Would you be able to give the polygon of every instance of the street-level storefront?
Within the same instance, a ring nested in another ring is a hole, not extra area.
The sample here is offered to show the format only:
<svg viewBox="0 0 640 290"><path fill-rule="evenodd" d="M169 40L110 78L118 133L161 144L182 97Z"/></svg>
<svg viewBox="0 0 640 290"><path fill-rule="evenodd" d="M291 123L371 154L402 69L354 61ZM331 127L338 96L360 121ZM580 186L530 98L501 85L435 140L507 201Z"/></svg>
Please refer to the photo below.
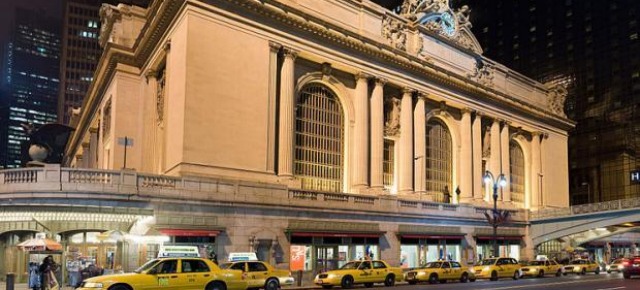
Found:
<svg viewBox="0 0 640 290"><path fill-rule="evenodd" d="M295 271L310 271L317 272L338 269L348 262L355 260L380 259L380 239L384 232L380 231L378 224L331 222L305 221L290 220L286 231L290 244L290 270Z"/></svg>
<svg viewBox="0 0 640 290"><path fill-rule="evenodd" d="M523 247L523 236L518 229L498 229L496 237L493 234L493 229L489 228L476 228L475 232L476 246L477 259L480 260L491 257L510 257L520 261L520 252ZM499 251L498 255L494 255L494 241L497 242Z"/></svg>
<svg viewBox="0 0 640 290"><path fill-rule="evenodd" d="M428 262L439 260L449 260L460 261L463 259L462 254L464 235L459 228L453 227L421 226L413 225L400 225L398 235L400 242L400 263L402 268L416 268Z"/></svg>

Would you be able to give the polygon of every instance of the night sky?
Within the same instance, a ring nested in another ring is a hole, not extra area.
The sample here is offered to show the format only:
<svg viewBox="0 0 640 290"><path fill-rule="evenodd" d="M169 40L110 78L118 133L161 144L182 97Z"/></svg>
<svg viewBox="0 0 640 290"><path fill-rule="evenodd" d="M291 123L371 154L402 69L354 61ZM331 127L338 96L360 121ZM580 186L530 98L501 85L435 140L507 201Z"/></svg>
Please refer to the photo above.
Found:
<svg viewBox="0 0 640 290"><path fill-rule="evenodd" d="M45 15L62 19L63 8L63 0L0 0L0 44L4 44L8 39L9 31L12 25L13 17L16 7L21 7L29 9L41 9Z"/></svg>

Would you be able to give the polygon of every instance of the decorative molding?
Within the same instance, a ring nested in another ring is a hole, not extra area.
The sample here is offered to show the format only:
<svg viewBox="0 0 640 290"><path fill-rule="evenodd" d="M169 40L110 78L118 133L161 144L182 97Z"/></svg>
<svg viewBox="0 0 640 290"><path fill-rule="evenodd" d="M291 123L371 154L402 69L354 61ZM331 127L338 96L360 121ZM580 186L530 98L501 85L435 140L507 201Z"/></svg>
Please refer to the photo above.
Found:
<svg viewBox="0 0 640 290"><path fill-rule="evenodd" d="M565 118L567 117L564 111L564 105L568 92L564 85L558 84L545 83L549 91L547 97L547 104L550 111L557 115Z"/></svg>
<svg viewBox="0 0 640 290"><path fill-rule="evenodd" d="M324 221L308 220L289 220L288 224L287 231L291 232L300 231L308 231L331 232L381 232L379 224L375 223L367 223L345 222L338 222L334 221L329 223Z"/></svg>
<svg viewBox="0 0 640 290"><path fill-rule="evenodd" d="M397 49L401 50L406 51L407 47L406 45L407 39L407 26L398 20L386 14L383 16L382 29L382 36L387 40L388 44Z"/></svg>
<svg viewBox="0 0 640 290"><path fill-rule="evenodd" d="M394 97L392 97L385 100L385 107L389 108L389 110L385 109L386 114L385 115L385 122L384 133L385 137L392 137L399 136L400 132L400 126L401 104L401 100Z"/></svg>
<svg viewBox="0 0 640 290"><path fill-rule="evenodd" d="M469 79L488 87L493 87L493 82L495 71L494 65L490 63L484 62L479 56L476 60L476 64L473 73L468 73L467 76Z"/></svg>

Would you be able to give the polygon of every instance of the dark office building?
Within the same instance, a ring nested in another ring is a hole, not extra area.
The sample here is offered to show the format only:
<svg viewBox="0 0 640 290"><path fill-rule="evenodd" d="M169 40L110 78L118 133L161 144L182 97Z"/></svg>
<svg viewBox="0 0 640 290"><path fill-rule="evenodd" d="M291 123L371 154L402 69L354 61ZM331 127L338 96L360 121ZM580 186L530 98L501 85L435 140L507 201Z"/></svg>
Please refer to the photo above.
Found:
<svg viewBox="0 0 640 290"><path fill-rule="evenodd" d="M143 7L147 7L149 0L113 0L109 1L99 0L65 0L64 10L62 52L60 72L61 88L58 103L58 121L63 124L70 124L72 108L80 108L84 97L93 78L94 71L102 53L102 49L98 43L101 22L99 13L102 3L108 3L114 5L121 3Z"/></svg>
<svg viewBox="0 0 640 290"><path fill-rule="evenodd" d="M637 161L640 137L640 60L639 20L640 0L532 0L528 1L502 0L454 0L455 7L465 4L472 8L471 17L474 33L483 47L484 55L542 82L559 83L565 84L570 92L564 107L568 117L578 122L574 131L570 132L569 146L570 154L570 190L573 204L589 203L634 197L640 197L640 186L631 182L631 173L640 167Z"/></svg>
<svg viewBox="0 0 640 290"><path fill-rule="evenodd" d="M32 124L37 127L43 124L57 121L57 101L59 82L60 29L60 20L47 17L45 11L33 11L20 8L16 9L14 23L12 27L9 42L4 50L2 73L2 82L8 96L6 100L8 116L6 127L5 143L0 144L0 150L6 154L6 164L2 165L7 168L19 167L22 163L22 143L28 139L27 131L22 124Z"/></svg>

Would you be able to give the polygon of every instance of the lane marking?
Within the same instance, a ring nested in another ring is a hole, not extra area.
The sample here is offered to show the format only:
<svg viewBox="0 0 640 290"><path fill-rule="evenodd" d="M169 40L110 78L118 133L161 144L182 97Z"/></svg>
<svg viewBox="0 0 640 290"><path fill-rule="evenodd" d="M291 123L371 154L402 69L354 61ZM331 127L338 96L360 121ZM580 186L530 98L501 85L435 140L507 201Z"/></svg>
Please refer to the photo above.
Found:
<svg viewBox="0 0 640 290"><path fill-rule="evenodd" d="M587 283L597 281L601 281L612 280L610 279L602 279L604 280L596 279L591 279L587 280L580 280L576 281L558 282L551 283L535 284L526 285L508 286L500 287L482 288L478 290L493 290L510 289L531 288L531 287L550 286L561 285L572 284ZM599 290L607 290L622 289L626 289L626 287L619 287L615 288L610 288L596 289Z"/></svg>

